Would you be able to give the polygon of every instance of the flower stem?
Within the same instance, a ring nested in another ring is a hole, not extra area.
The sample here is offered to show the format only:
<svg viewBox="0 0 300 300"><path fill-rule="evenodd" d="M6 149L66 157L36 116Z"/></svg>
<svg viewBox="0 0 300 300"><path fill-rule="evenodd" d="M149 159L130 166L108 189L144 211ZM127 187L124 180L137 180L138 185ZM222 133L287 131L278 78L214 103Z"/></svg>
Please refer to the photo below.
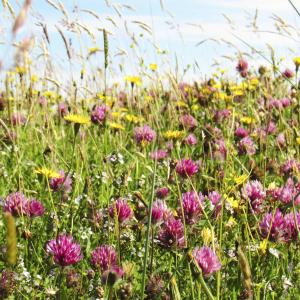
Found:
<svg viewBox="0 0 300 300"><path fill-rule="evenodd" d="M150 266L150 273L152 273L153 266L153 262L154 248L154 228L155 227L151 226L151 251Z"/></svg>
<svg viewBox="0 0 300 300"><path fill-rule="evenodd" d="M208 298L208 299L213 300L215 300L215 298L212 294L205 281L204 280L202 273L199 274L201 275L199 275L197 280L198 280L200 284Z"/></svg>
<svg viewBox="0 0 300 300"><path fill-rule="evenodd" d="M154 169L152 184L151 196L149 206L148 220L146 238L145 244L144 263L142 281L141 295L141 299L144 299L144 294L146 279L147 267L147 263L149 247L149 238L151 226L152 211L152 207L154 195L155 185L156 173L157 161L155 158Z"/></svg>

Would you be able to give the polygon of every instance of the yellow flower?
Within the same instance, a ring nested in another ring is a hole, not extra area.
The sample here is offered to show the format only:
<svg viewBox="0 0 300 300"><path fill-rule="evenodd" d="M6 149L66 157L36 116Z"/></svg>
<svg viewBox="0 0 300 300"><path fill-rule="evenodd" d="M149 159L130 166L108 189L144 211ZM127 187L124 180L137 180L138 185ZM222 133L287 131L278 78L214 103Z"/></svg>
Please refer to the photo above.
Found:
<svg viewBox="0 0 300 300"><path fill-rule="evenodd" d="M187 107L189 106L183 101L177 101L176 104L176 106L180 108Z"/></svg>
<svg viewBox="0 0 300 300"><path fill-rule="evenodd" d="M255 120L255 119L250 117L244 116L246 117L241 117L240 120L241 122L249 125L250 124L254 122Z"/></svg>
<svg viewBox="0 0 300 300"><path fill-rule="evenodd" d="M83 125L90 124L90 117L77 114L68 114L70 115L66 115L64 118L66 121L71 122L77 124Z"/></svg>
<svg viewBox="0 0 300 300"><path fill-rule="evenodd" d="M153 101L153 97L149 95L146 95L144 98L147 103L149 103Z"/></svg>
<svg viewBox="0 0 300 300"><path fill-rule="evenodd" d="M109 122L108 124L110 128L121 130L124 130L125 129L124 126L121 125L121 124L114 122Z"/></svg>
<svg viewBox="0 0 300 300"><path fill-rule="evenodd" d="M248 176L244 174L238 177L236 177L235 176L234 181L237 185L241 185L242 184L247 180Z"/></svg>
<svg viewBox="0 0 300 300"><path fill-rule="evenodd" d="M111 114L112 118L117 119L121 117L121 112L112 112Z"/></svg>
<svg viewBox="0 0 300 300"><path fill-rule="evenodd" d="M233 93L234 96L243 96L244 95L244 91L241 89L236 89Z"/></svg>
<svg viewBox="0 0 300 300"><path fill-rule="evenodd" d="M197 104L195 104L191 106L191 109L194 111L198 111L200 108L201 107Z"/></svg>
<svg viewBox="0 0 300 300"><path fill-rule="evenodd" d="M228 103L232 102L233 99L231 95L225 95L224 97L224 101L228 102Z"/></svg>
<svg viewBox="0 0 300 300"><path fill-rule="evenodd" d="M228 202L233 209L238 209L240 204L240 201L233 198L234 197L229 197L226 195L224 195L225 200Z"/></svg>
<svg viewBox="0 0 300 300"><path fill-rule="evenodd" d="M252 78L250 81L250 83L252 86L257 87L259 84L259 82L258 78Z"/></svg>
<svg viewBox="0 0 300 300"><path fill-rule="evenodd" d="M140 86L142 82L140 77L136 76L126 76L125 78L125 82L126 81L132 84L132 85L136 84L134 85Z"/></svg>
<svg viewBox="0 0 300 300"><path fill-rule="evenodd" d="M56 93L52 91L48 90L48 91L43 92L43 96L47 97L48 98L55 98L56 97Z"/></svg>
<svg viewBox="0 0 300 300"><path fill-rule="evenodd" d="M221 89L221 87L222 87L220 83L215 83L215 85L214 83L212 87L216 89Z"/></svg>
<svg viewBox="0 0 300 300"><path fill-rule="evenodd" d="M127 114L129 115L125 115L127 116L125 117L127 121L131 122L135 124L142 122L144 119L141 117L136 116L132 114Z"/></svg>
<svg viewBox="0 0 300 300"><path fill-rule="evenodd" d="M229 227L230 228L236 225L237 223L234 217L230 216L229 220L228 221L225 225L225 227Z"/></svg>
<svg viewBox="0 0 300 300"><path fill-rule="evenodd" d="M220 92L219 91L218 96L220 100L225 100L225 99L227 96L225 92Z"/></svg>
<svg viewBox="0 0 300 300"><path fill-rule="evenodd" d="M293 60L294 63L296 67L299 67L300 65L300 57L295 57Z"/></svg>
<svg viewBox="0 0 300 300"><path fill-rule="evenodd" d="M36 75L32 75L31 78L31 82L34 83L38 81L38 77Z"/></svg>
<svg viewBox="0 0 300 300"><path fill-rule="evenodd" d="M300 137L297 137L296 140L297 144L300 145Z"/></svg>
<svg viewBox="0 0 300 300"><path fill-rule="evenodd" d="M209 88L205 87L202 89L202 93L205 95L210 95L212 92Z"/></svg>
<svg viewBox="0 0 300 300"><path fill-rule="evenodd" d="M33 171L37 174L40 174L46 176L44 177L51 178L60 178L61 175L59 173L44 167L40 167L42 168L38 168Z"/></svg>
<svg viewBox="0 0 300 300"><path fill-rule="evenodd" d="M271 190L276 188L276 183L275 182L271 182L268 187L268 190Z"/></svg>
<svg viewBox="0 0 300 300"><path fill-rule="evenodd" d="M22 75L26 73L26 68L23 66L17 66L16 69L16 73L19 73L17 74Z"/></svg>
<svg viewBox="0 0 300 300"><path fill-rule="evenodd" d="M96 93L96 97L100 100L105 101L106 97L104 94L100 93Z"/></svg>
<svg viewBox="0 0 300 300"><path fill-rule="evenodd" d="M101 51L100 48L96 47L93 47L88 49L88 54L89 56L98 52Z"/></svg>
<svg viewBox="0 0 300 300"><path fill-rule="evenodd" d="M169 131L165 132L163 136L167 139L179 139L183 137L184 133L184 131L182 131L174 130L176 131L168 130Z"/></svg>
<svg viewBox="0 0 300 300"><path fill-rule="evenodd" d="M260 243L259 248L260 250L264 255L266 252L268 244L268 240L266 239L265 239Z"/></svg>
<svg viewBox="0 0 300 300"><path fill-rule="evenodd" d="M152 63L152 64L149 65L149 66L152 71L156 71L157 69L157 64Z"/></svg>
<svg viewBox="0 0 300 300"><path fill-rule="evenodd" d="M257 132L254 132L250 134L251 137L256 138L257 138L258 135Z"/></svg>
<svg viewBox="0 0 300 300"><path fill-rule="evenodd" d="M209 245L212 241L213 240L213 236L212 232L209 228L205 227L201 232L201 236L205 245Z"/></svg>

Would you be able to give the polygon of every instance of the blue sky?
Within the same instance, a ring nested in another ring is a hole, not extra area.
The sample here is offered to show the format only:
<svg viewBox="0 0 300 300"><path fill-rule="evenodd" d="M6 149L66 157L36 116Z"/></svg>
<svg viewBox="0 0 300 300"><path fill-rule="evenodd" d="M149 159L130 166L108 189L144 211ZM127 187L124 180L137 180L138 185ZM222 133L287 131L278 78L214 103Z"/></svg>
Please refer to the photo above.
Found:
<svg viewBox="0 0 300 300"><path fill-rule="evenodd" d="M66 12L66 16L53 6L59 6L59 0L34 0L28 21L18 34L17 40L21 40L25 37L34 37L37 50L32 55L40 71L46 68L41 58L42 47L47 47L50 57L55 63L57 73L62 74L68 73L68 64L66 60L66 51L63 45L62 39L58 33L55 25L62 29L68 40L72 40L73 58L73 71L77 72L79 67L95 70L102 67L103 56L101 52L87 59L88 48L95 47L103 48L101 28L105 28L110 32L109 41L111 63L110 77L111 81L117 80L126 74L137 74L141 69L139 64L143 61L146 66L150 63L157 63L161 69L176 72L176 62L181 73L188 65L192 66L185 75L187 79L202 77L216 69L218 64L232 69L235 63L227 58L244 51L251 52L248 48L235 38L234 34L247 41L254 47L268 55L269 51L266 44L272 45L278 57L285 56L286 60L282 62L282 67L291 66L291 58L300 54L300 35L299 26L300 18L294 11L287 0L209 0L161 0L72 0L60 1ZM9 12L1 8L2 14L0 25L2 35L1 42L5 44L9 39L11 25ZM285 22L294 27L286 27L289 33L282 31L288 38L276 34L275 15L280 16ZM45 42L41 28L35 24L39 22L46 24L49 32L50 46ZM250 60L254 66L262 63L267 64L259 55L254 55ZM10 2L15 11L19 11L21 1L11 1ZM9 66L13 51L9 51L10 56L5 57L6 66ZM256 32L253 34L253 21L257 9ZM294 0L295 5L300 8L300 0ZM87 28L94 38L83 29ZM133 37L137 44L133 45ZM201 41L205 42L197 46ZM97 19L94 14L98 15Z"/></svg>

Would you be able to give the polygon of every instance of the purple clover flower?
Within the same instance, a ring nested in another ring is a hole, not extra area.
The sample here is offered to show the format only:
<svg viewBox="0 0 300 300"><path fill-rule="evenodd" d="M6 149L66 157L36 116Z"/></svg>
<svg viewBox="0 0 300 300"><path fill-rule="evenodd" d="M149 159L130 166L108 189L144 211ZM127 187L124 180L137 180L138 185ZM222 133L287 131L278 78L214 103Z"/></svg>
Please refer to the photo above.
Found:
<svg viewBox="0 0 300 300"><path fill-rule="evenodd" d="M55 239L50 240L47 244L46 247L46 252L51 255L53 256L54 260L55 263L63 267L75 264L82 259L81 249L79 244L73 241L73 237L69 235L61 234Z"/></svg>
<svg viewBox="0 0 300 300"><path fill-rule="evenodd" d="M110 214L111 218L114 218L115 214L116 212L117 214L118 222L121 223L123 223L131 218L133 213L131 208L128 204L126 200L122 199L117 199L113 205L109 208L109 216Z"/></svg>
<svg viewBox="0 0 300 300"><path fill-rule="evenodd" d="M199 167L197 163L190 159L184 159L180 161L179 161L176 166L176 170L177 174L181 176L183 178L191 177L197 173L199 169Z"/></svg>
<svg viewBox="0 0 300 300"><path fill-rule="evenodd" d="M201 268L203 275L207 277L220 270L221 268L221 264L217 256L213 250L208 247L203 246L200 250L197 246L193 252L193 256L197 263L200 268Z"/></svg>
<svg viewBox="0 0 300 300"><path fill-rule="evenodd" d="M151 142L156 138L156 134L154 130L149 127L148 125L144 125L143 127L136 127L134 130L134 137L137 143L140 144L146 144Z"/></svg>

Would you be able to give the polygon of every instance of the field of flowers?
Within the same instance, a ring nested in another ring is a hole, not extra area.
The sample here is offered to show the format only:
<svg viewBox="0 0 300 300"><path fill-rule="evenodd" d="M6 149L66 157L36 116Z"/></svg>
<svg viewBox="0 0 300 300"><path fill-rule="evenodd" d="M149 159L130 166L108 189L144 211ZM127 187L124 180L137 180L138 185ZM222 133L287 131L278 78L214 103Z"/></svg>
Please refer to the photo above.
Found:
<svg viewBox="0 0 300 300"><path fill-rule="evenodd" d="M110 85L106 83L106 74L109 64L109 37L103 29L104 84L102 89L93 89L85 72L80 70L80 82L75 81L69 85L67 95L60 87L60 83L33 74L28 61L26 40L19 48L16 63L9 71L2 70L0 103L0 190L2 211L0 219L0 299L7 299L227 299L300 299L300 211L300 128L300 97L298 85L300 57L290 57L295 69L281 69L276 62L255 68L246 56L237 56L231 67L236 75L234 80L230 79L222 69L205 79L189 83L181 82L171 75L163 82L159 76L159 66L153 63L145 68L144 75L126 76L121 84ZM22 25L31 1L26 1L13 26L14 35ZM88 92L84 98L77 87L85 84Z"/></svg>

